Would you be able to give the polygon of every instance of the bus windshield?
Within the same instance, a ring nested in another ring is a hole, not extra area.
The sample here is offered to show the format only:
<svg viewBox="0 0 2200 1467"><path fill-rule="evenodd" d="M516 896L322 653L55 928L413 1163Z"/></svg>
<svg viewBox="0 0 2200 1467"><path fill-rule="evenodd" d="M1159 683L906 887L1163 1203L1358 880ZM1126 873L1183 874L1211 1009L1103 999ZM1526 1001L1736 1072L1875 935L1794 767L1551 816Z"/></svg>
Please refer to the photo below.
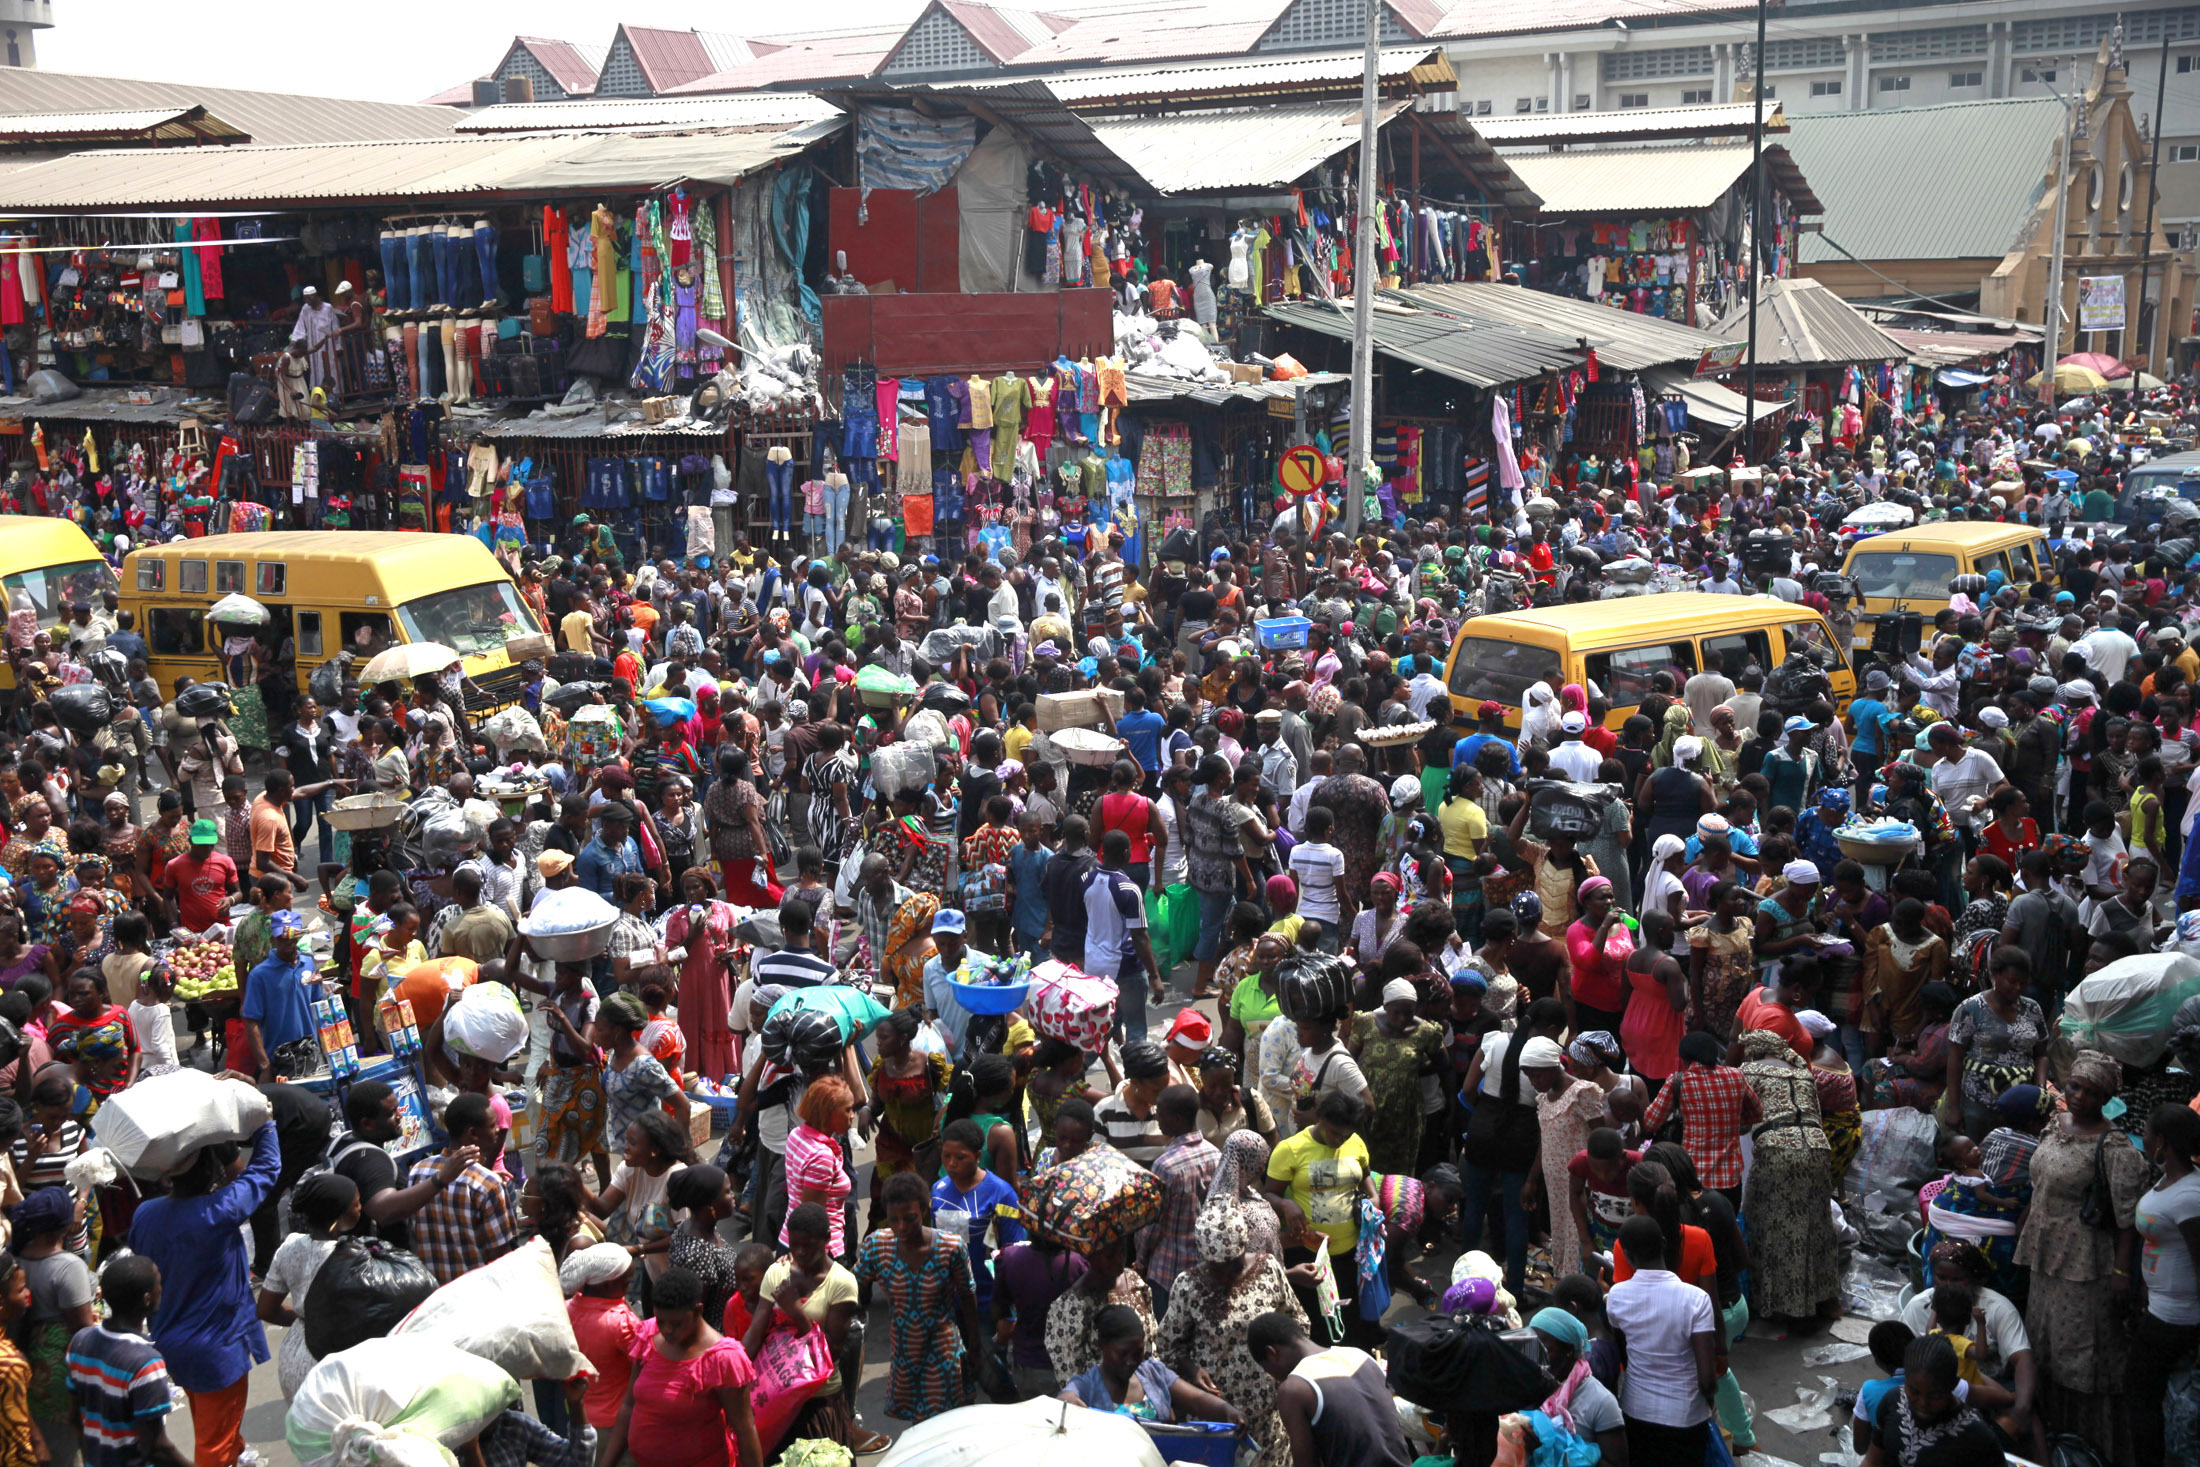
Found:
<svg viewBox="0 0 2200 1467"><path fill-rule="evenodd" d="M66 619L70 603L80 599L99 609L101 592L120 589L115 574L105 561L96 559L25 570L0 577L0 592L4 592L7 611L35 610L41 628L52 629Z"/></svg>
<svg viewBox="0 0 2200 1467"><path fill-rule="evenodd" d="M537 630L515 587L509 581L498 581L429 594L398 606L397 616L409 642L436 642L468 657L500 651L510 638Z"/></svg>
<svg viewBox="0 0 2200 1467"><path fill-rule="evenodd" d="M1855 553L1847 564L1846 573L1857 581L1859 596L1870 599L1945 601L1949 598L1949 584L1957 574L1957 562L1952 555L1897 551Z"/></svg>

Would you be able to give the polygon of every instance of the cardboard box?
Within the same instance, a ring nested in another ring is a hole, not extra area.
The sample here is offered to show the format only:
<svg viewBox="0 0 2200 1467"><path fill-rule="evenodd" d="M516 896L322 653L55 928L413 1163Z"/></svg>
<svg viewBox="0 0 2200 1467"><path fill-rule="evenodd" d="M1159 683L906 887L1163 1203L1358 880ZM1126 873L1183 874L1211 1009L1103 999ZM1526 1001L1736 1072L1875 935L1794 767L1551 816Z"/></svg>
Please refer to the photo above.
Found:
<svg viewBox="0 0 2200 1467"><path fill-rule="evenodd" d="M551 636L541 633L525 633L508 639L505 649L509 660L515 667L523 661L533 658L547 658L554 654L555 648Z"/></svg>
<svg viewBox="0 0 2200 1467"><path fill-rule="evenodd" d="M706 1146L710 1139L714 1112L710 1106L692 1096L682 1096L687 1108L688 1130L692 1144L698 1148Z"/></svg>
<svg viewBox="0 0 2200 1467"><path fill-rule="evenodd" d="M1256 384L1265 380L1263 368L1256 364L1231 363L1226 365L1233 383L1244 384Z"/></svg>
<svg viewBox="0 0 2200 1467"><path fill-rule="evenodd" d="M1037 701L1039 731L1046 732L1074 727L1105 728L1100 712L1100 702L1104 697L1110 717L1121 718L1124 707L1121 694L1110 688L1059 694L1039 694Z"/></svg>

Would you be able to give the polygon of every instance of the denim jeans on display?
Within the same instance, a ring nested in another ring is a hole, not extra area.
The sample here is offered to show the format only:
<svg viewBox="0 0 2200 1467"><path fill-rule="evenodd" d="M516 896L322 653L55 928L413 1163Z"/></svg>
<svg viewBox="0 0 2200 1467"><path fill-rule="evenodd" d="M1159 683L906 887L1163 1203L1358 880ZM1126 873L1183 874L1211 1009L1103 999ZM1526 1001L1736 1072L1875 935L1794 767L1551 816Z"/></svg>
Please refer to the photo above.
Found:
<svg viewBox="0 0 2200 1467"><path fill-rule="evenodd" d="M766 461L764 468L768 486L771 523L775 533L790 533L794 527L797 511L795 505L794 462L790 459L783 462Z"/></svg>
<svg viewBox="0 0 2200 1467"><path fill-rule="evenodd" d="M409 229L404 232L403 249L410 281L409 306L416 311L426 309L430 303L433 256L426 235L417 229Z"/></svg>
<svg viewBox="0 0 2200 1467"><path fill-rule="evenodd" d="M456 289L450 238L445 230L439 227L430 228L426 242L433 257L434 271L434 291L430 305L456 305Z"/></svg>
<svg viewBox="0 0 2200 1467"><path fill-rule="evenodd" d="M823 491L825 554L834 554L847 536L847 518L853 494L852 485L845 483L835 485L828 480Z"/></svg>
<svg viewBox="0 0 2200 1467"><path fill-rule="evenodd" d="M402 232L384 229L378 237L387 299L392 310L403 310L409 297L410 285Z"/></svg>
<svg viewBox="0 0 2200 1467"><path fill-rule="evenodd" d="M866 536L866 547L878 553L893 549L895 522L890 516L876 515L869 519Z"/></svg>
<svg viewBox="0 0 2200 1467"><path fill-rule="evenodd" d="M473 236L482 282L479 298L482 303L502 302L502 293L498 285L497 259L499 232L488 219L476 219L473 229Z"/></svg>
<svg viewBox="0 0 2200 1467"><path fill-rule="evenodd" d="M461 226L451 226L449 232L453 268L452 295L453 303L464 309L471 309L479 304L483 296L475 278L477 271L472 243L472 231Z"/></svg>

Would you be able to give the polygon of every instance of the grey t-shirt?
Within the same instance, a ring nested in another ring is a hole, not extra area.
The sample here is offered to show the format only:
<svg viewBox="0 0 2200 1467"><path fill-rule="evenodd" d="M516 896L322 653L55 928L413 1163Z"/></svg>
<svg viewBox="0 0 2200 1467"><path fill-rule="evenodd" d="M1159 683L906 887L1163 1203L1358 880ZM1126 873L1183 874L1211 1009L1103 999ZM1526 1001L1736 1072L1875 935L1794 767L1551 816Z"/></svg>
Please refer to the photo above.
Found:
<svg viewBox="0 0 2200 1467"><path fill-rule="evenodd" d="M32 1298L28 1318L32 1323L49 1321L90 1303L95 1295L93 1277L84 1260L65 1250L42 1258L24 1258L19 1260L28 1282Z"/></svg>
<svg viewBox="0 0 2200 1467"><path fill-rule="evenodd" d="M2175 1183L2149 1189L2138 1202L2134 1223L2143 1244L2142 1267L2146 1285L2148 1313L2164 1323L2183 1326L2200 1324L2200 1282L2179 1224L2200 1217L2200 1172L2189 1172Z"/></svg>

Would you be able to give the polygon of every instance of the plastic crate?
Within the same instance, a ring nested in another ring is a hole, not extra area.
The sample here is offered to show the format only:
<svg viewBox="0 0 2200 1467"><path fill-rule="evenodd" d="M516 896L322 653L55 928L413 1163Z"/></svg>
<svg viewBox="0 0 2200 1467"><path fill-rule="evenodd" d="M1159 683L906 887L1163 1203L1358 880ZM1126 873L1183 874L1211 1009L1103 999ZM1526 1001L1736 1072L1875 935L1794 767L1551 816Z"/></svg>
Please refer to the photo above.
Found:
<svg viewBox="0 0 2200 1467"><path fill-rule="evenodd" d="M1198 1464L1202 1467L1232 1467L1236 1459L1239 1437L1238 1427L1225 1423L1202 1422L1164 1423L1146 1421L1141 1423L1165 1462Z"/></svg>
<svg viewBox="0 0 2200 1467"><path fill-rule="evenodd" d="M1308 617L1290 616L1256 619L1255 626L1258 643L1263 650L1297 650L1306 648L1312 624Z"/></svg>

